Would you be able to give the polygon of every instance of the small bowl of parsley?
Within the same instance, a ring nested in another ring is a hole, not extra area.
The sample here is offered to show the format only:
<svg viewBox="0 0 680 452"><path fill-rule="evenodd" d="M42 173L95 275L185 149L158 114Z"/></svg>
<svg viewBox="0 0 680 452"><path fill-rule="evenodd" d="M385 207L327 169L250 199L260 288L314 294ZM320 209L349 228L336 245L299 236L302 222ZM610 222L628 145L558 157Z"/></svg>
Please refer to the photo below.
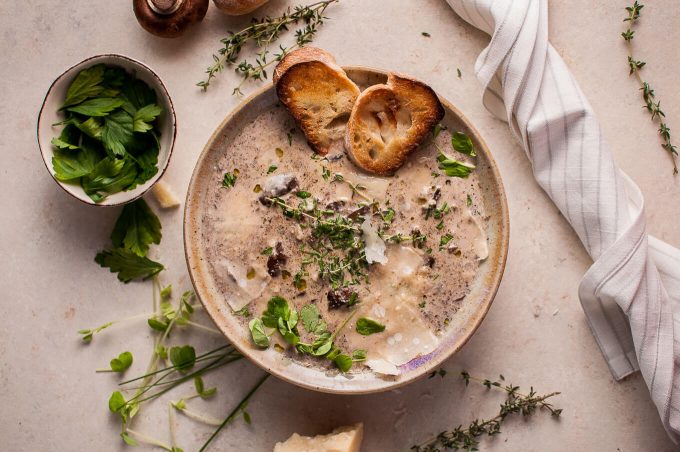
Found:
<svg viewBox="0 0 680 452"><path fill-rule="evenodd" d="M54 179L66 192L85 203L103 206L122 205L140 197L162 176L168 164L176 136L176 117L171 99L163 83L156 73L143 63L122 55L108 54L91 57L69 68L53 82L46 95L39 114L37 129L38 142L45 165Z"/></svg>

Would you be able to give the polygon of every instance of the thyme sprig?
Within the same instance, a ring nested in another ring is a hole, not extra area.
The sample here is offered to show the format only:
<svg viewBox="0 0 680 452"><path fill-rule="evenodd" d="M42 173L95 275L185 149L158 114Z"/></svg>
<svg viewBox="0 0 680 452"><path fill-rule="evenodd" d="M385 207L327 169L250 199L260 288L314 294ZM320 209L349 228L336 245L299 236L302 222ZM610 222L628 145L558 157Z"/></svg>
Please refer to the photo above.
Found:
<svg viewBox="0 0 680 452"><path fill-rule="evenodd" d="M499 380L494 381L472 377L468 372L462 371L461 375L467 387L471 381L477 382L489 389L497 389L506 392L506 401L501 404L499 413L495 417L484 420L475 419L466 428L461 425L450 431L442 431L434 438L420 445L414 445L411 450L419 452L439 452L443 448L447 449L472 451L477 449L480 443L480 436L494 436L501 433L501 425L510 414L520 414L524 417L528 417L542 409L548 410L553 417L557 418L562 414L562 409L556 408L546 400L560 394L558 391L543 395L538 395L532 387L527 395L520 392L520 387L506 383L503 375L499 375Z"/></svg>
<svg viewBox="0 0 680 452"><path fill-rule="evenodd" d="M256 19L247 27L235 33L229 31L229 36L221 40L223 47L219 49L217 54L213 54L214 63L206 69L207 78L196 84L205 91L217 74L229 66L235 66L236 73L240 75L243 81L233 90L232 94L242 94L240 87L248 80L263 80L268 78L267 68L280 60L288 53L311 42L320 27L327 18L323 15L327 7L340 0L326 0L303 6L289 7L284 13L277 17L266 16L260 19ZM295 31L295 43L289 46L279 45L279 51L274 53L270 52L269 48L280 36L282 32L287 31L289 25L301 23L305 25ZM247 43L252 43L260 50L255 59L254 63L244 60L237 64L242 49Z"/></svg>
<svg viewBox="0 0 680 452"><path fill-rule="evenodd" d="M668 152L673 164L673 175L678 174L677 161L677 146L672 144L670 129L667 124L666 120L666 116L660 105L660 101L656 100L654 91L648 82L644 81L640 74L641 69L647 64L644 61L635 59L634 55L632 42L635 34L633 27L640 17L641 11L645 6L636 1L630 6L625 8L628 13L628 17L624 18L624 22L628 22L628 29L621 34L628 48L628 62L630 75L635 75L640 87L645 104L643 107L649 112L652 121L658 120L659 126L658 132L662 141L661 147Z"/></svg>

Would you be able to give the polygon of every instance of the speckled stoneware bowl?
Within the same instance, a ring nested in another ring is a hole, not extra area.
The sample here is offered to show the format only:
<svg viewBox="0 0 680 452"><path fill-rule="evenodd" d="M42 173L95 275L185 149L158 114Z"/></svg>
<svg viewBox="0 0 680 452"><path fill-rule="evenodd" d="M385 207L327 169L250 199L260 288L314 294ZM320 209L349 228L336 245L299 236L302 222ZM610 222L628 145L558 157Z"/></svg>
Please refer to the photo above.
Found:
<svg viewBox="0 0 680 452"><path fill-rule="evenodd" d="M212 187L218 186L223 175L219 171L218 162L229 154L234 138L254 119L275 109L281 109L273 86L268 86L248 98L221 123L208 142L199 158L189 186L185 208L184 229L185 252L190 273L198 297L220 330L250 360L267 371L286 381L309 389L331 393L352 394L371 393L395 388L413 381L437 368L464 345L480 325L488 310L499 286L504 269L508 247L509 225L507 204L501 178L492 156L478 132L454 106L442 99L446 112L443 124L454 130L462 131L472 138L477 152L477 169L485 210L490 217L487 224L489 255L480 267L469 293L449 325L436 350L426 355L418 357L399 367L400 376L381 376L369 371L346 375L303 366L271 348L266 350L257 349L251 341L249 329L240 323L216 287L204 240L203 219L208 208L207 195ZM386 81L386 73L368 68L346 67L347 74L362 88ZM269 127L277 128L283 137L290 124L269 122ZM274 148L276 143L266 143Z"/></svg>
<svg viewBox="0 0 680 452"><path fill-rule="evenodd" d="M71 67L55 79L47 92L40 110L37 126L37 138L42 157L49 173L57 184L68 193L77 199L85 203L100 206L115 206L130 202L140 197L160 179L168 165L174 144L176 133L176 120L175 111L169 93L160 78L153 70L143 63L126 56L114 54L105 54L90 57ZM58 111L64 101L67 89L80 71L97 64L104 64L122 67L130 74L143 81L156 91L157 102L163 111L158 120L160 128L160 149L158 159L158 172L151 179L129 191L118 192L109 196L99 203L95 203L85 192L79 183L71 183L59 181L55 178L52 163L54 149L51 143L52 138L60 134L62 126L52 126L64 119L63 114Z"/></svg>

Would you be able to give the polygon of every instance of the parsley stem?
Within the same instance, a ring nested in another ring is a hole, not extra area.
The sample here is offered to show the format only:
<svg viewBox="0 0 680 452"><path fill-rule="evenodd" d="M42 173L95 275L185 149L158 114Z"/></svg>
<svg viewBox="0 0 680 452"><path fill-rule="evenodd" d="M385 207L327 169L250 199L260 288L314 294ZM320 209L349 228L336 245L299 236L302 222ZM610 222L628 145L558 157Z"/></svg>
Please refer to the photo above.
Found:
<svg viewBox="0 0 680 452"><path fill-rule="evenodd" d="M205 451L207 447L225 426L235 418L239 412L243 410L250 399L265 381L270 377L270 373L266 373L248 393L241 401L231 412L218 427L203 445L199 450L199 452Z"/></svg>

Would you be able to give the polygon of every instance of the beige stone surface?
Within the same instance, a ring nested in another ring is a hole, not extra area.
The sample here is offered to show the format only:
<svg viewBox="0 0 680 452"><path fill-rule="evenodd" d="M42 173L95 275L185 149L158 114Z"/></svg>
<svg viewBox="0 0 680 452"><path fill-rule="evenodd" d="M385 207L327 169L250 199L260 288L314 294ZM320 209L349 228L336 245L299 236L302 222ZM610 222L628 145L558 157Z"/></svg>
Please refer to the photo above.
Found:
<svg viewBox="0 0 680 452"><path fill-rule="evenodd" d="M365 422L365 451L400 451L436 432L495 412L501 397L473 387L465 389L456 375L462 368L485 378L502 373L518 385L563 393L554 402L565 410L559 422L542 413L529 421L510 420L499 437L482 443L485 450L560 451L673 451L639 375L614 383L586 324L577 296L578 282L590 263L575 235L532 178L529 164L503 123L493 119L480 103L480 89L473 74L474 60L489 39L459 19L442 0L345 0L328 10L329 19L315 42L335 54L340 64L361 64L404 72L428 81L438 93L455 103L477 126L497 159L508 192L511 215L511 246L505 278L489 315L469 344L446 364L447 377L422 380L400 390L372 396L336 396L312 393L271 378L250 404L252 427L239 420L223 431L213 450L266 451L295 432L308 435L327 432L337 426ZM117 52L141 59L155 69L166 83L177 109L180 133L165 181L183 198L196 158L215 127L240 100L230 94L237 77L228 70L205 94L195 87L225 31L239 29L248 18L230 18L211 7L202 25L180 39L168 41L150 36L137 25L129 1L62 2L30 0L0 3L1 42L0 167L0 289L3 321L0 327L0 449L15 451L58 450L114 450L126 448L118 436L119 428L106 403L118 380L114 375L93 373L124 349L134 351L136 360L130 375L142 372L151 336L143 322L122 325L83 347L75 331L150 309L150 284L122 284L92 261L96 251L106 246L117 210L84 206L59 189L46 172L35 141L35 123L42 98L53 78L72 64L96 53ZM569 65L595 109L619 165L639 184L645 196L650 232L680 247L678 208L680 178L672 178L668 159L659 146L655 128L644 111L635 84L627 75L625 51L620 36L625 1L552 1L550 7L551 41ZM672 128L680 132L680 100L678 92L680 16L675 0L659 0L646 6L635 42ZM193 404L215 417L224 417L261 372L245 361L206 377L207 384L219 387L218 399ZM181 211L162 212L164 239L155 252L168 267L161 280L182 289L189 288L182 247ZM166 399L149 407L136 422L136 429L169 442ZM196 450L213 429L178 416L179 444L185 451ZM220 338L197 332L172 338L179 343L190 341L202 350L220 342ZM273 0L261 12L278 13L289 0ZM171 395L174 400L193 391L188 387Z"/></svg>

